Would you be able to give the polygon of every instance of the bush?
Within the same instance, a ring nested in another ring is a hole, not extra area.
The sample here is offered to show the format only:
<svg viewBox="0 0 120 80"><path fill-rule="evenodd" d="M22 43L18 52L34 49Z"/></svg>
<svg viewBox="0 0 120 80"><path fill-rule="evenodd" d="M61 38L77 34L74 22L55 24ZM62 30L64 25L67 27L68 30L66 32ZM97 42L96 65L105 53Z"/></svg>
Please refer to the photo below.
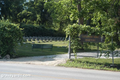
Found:
<svg viewBox="0 0 120 80"><path fill-rule="evenodd" d="M21 24L20 27L24 29L22 30L24 34L24 36L65 36L65 33L56 31L57 30L51 29L47 29L43 26L45 25L36 26L29 24Z"/></svg>
<svg viewBox="0 0 120 80"><path fill-rule="evenodd" d="M10 54L8 55L13 56L13 53L14 49L18 43L22 43L22 39L23 41L22 37L22 33L18 26L15 24L5 21L1 20L0 23L0 56L3 57L7 54Z"/></svg>

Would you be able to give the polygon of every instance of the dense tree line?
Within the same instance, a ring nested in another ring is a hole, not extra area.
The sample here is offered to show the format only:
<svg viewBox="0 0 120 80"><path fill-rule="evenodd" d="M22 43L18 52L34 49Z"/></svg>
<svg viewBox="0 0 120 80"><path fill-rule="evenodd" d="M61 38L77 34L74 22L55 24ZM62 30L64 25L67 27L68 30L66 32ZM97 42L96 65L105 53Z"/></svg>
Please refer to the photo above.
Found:
<svg viewBox="0 0 120 80"><path fill-rule="evenodd" d="M26 2L26 0L0 0L0 13L1 11L0 18L2 19L0 22L0 56L4 56L7 54L13 55L14 49L18 42L22 43L22 38L24 33L24 36L65 36L66 31L66 35L70 35L72 39L73 50L75 51L78 48L82 48L83 44L79 42L81 38L77 39L78 35L84 34L89 35L97 35L99 36L104 35L105 37L105 42L108 44L109 50L114 51L116 46L120 44L120 0L29 0L29 2ZM114 45L110 43L112 38ZM23 35L21 31L21 29L23 31ZM19 26L21 28L18 28L18 24Z"/></svg>
<svg viewBox="0 0 120 80"><path fill-rule="evenodd" d="M120 1L118 0L31 0L28 2L25 1L27 0L4 0L5 4L0 6L2 7L1 11L2 15L0 15L6 19L9 19L11 22L25 24L30 24L40 26L44 26L44 28L49 28L57 30L60 32L64 32L64 31L69 24L73 25L71 24L77 23L81 25L88 25L92 28L93 27L99 28L100 33L98 34L102 35L106 35L106 41L110 41L110 37L113 36L115 41L119 44L120 44L119 36L120 28L120 15L119 11L120 7ZM90 32L88 29L87 31L83 32L86 34ZM95 34L95 32L91 33L93 32L90 33Z"/></svg>

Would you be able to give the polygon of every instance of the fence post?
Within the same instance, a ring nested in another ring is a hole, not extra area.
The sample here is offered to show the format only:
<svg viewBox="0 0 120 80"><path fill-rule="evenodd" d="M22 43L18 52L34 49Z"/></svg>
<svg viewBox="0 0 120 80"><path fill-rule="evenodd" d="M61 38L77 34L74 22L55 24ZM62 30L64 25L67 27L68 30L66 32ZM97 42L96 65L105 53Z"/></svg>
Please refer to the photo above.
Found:
<svg viewBox="0 0 120 80"><path fill-rule="evenodd" d="M114 54L112 49L112 64L114 67ZM112 46L113 48L113 37L111 38Z"/></svg>
<svg viewBox="0 0 120 80"><path fill-rule="evenodd" d="M69 35L69 48L68 49L69 59L71 59L71 40Z"/></svg>
<svg viewBox="0 0 120 80"><path fill-rule="evenodd" d="M97 44L97 59L99 56L99 41Z"/></svg>

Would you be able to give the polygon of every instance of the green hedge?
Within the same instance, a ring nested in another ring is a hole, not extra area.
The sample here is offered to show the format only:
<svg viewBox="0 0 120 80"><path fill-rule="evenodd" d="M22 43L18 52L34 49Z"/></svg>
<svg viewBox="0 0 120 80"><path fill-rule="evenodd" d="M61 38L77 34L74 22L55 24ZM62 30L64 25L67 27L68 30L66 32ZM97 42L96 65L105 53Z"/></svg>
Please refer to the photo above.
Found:
<svg viewBox="0 0 120 80"><path fill-rule="evenodd" d="M22 30L24 34L24 36L62 36L60 37L65 36L65 33L63 32L59 32L53 29L46 29L43 25L37 26L35 26L31 24L21 24L20 27L24 29Z"/></svg>
<svg viewBox="0 0 120 80"><path fill-rule="evenodd" d="M0 21L0 56L4 57L6 54L10 54L8 55L13 56L13 51L16 46L18 43L22 43L23 38L21 37L23 36L21 31L17 25L6 21Z"/></svg>

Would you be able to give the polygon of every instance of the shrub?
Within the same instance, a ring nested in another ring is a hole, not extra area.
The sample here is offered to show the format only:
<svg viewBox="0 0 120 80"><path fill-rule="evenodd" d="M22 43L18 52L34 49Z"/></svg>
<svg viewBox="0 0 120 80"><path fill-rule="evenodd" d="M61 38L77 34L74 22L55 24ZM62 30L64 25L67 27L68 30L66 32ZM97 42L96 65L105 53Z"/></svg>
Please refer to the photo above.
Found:
<svg viewBox="0 0 120 80"><path fill-rule="evenodd" d="M46 29L44 26L44 25L35 26L31 24L21 24L20 27L24 29L22 30L24 34L24 36L65 36L65 33L57 31L53 29Z"/></svg>
<svg viewBox="0 0 120 80"><path fill-rule="evenodd" d="M14 49L18 43L22 43L22 39L23 41L22 37L22 33L18 26L15 24L5 21L1 20L0 23L0 56L4 57L6 54L10 54L8 55L13 56L13 53Z"/></svg>

